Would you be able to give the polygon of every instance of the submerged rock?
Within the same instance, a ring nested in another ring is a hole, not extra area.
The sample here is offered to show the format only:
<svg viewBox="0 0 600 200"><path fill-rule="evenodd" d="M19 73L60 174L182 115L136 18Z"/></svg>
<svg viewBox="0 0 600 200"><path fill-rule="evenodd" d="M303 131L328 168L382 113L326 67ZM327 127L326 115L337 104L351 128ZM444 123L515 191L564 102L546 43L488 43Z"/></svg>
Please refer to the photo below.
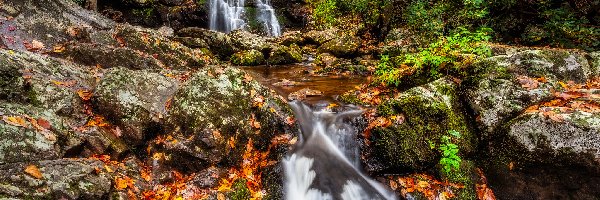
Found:
<svg viewBox="0 0 600 200"><path fill-rule="evenodd" d="M308 97L321 96L324 94L321 91L308 88L305 88L298 91L292 93L288 95L288 99L291 101L298 100L303 100L307 98Z"/></svg>
<svg viewBox="0 0 600 200"><path fill-rule="evenodd" d="M161 74L148 71L134 71L121 68L115 68L106 72L103 79L95 89L93 99L97 110L112 122L123 128L122 133L129 143L136 144L144 139L147 131L157 131L162 120L162 116L166 114L165 108L168 100L173 96L177 89L177 81Z"/></svg>

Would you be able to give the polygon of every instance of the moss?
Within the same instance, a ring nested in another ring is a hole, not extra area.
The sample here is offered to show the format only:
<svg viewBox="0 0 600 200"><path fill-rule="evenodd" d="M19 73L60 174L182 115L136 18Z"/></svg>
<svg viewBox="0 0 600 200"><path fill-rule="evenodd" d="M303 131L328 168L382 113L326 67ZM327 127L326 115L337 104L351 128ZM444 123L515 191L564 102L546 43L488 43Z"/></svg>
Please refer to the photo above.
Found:
<svg viewBox="0 0 600 200"><path fill-rule="evenodd" d="M243 200L250 199L251 195L251 194L246 184L247 181L244 179L237 179L233 184L231 190L233 190L226 195L232 200Z"/></svg>
<svg viewBox="0 0 600 200"><path fill-rule="evenodd" d="M458 183L463 184L464 188L458 190L457 194L456 199L467 200L473 200L477 199L476 194L475 188L474 177L476 177L475 166L473 162L468 160L462 160L459 170L454 170L447 173L440 167L438 167L440 174L443 179L448 181L452 183Z"/></svg>
<svg viewBox="0 0 600 200"><path fill-rule="evenodd" d="M439 160L440 154L430 147L430 142L439 144L442 136L447 134L448 130L454 130L460 132L463 136L456 142L462 152L468 153L473 152L476 145L476 137L468 126L467 122L456 96L456 86L447 80L442 79L430 84L412 89L405 92L398 98L389 100L381 104L377 109L380 115L394 115L401 114L405 117L403 123L385 128L380 128L373 131L371 140L374 144L373 152L376 154L377 159L382 165L392 169L409 170L419 170L427 168L436 164Z"/></svg>
<svg viewBox="0 0 600 200"><path fill-rule="evenodd" d="M284 46L279 46L272 51L269 58L268 63L275 64L275 65L297 63L302 61L302 55L301 50L298 45L294 44L293 44L288 47Z"/></svg>
<svg viewBox="0 0 600 200"><path fill-rule="evenodd" d="M246 66L254 66L264 64L265 61L264 56L260 51L256 50L246 50L248 51L244 51L233 54L230 60L232 64Z"/></svg>

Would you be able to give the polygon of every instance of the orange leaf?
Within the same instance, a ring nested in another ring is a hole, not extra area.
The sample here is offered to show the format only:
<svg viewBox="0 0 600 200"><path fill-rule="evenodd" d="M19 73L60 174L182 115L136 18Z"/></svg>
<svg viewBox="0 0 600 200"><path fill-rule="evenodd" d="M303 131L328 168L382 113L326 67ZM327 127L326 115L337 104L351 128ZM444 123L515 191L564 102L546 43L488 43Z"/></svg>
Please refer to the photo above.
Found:
<svg viewBox="0 0 600 200"><path fill-rule="evenodd" d="M38 118L37 120L37 124L45 129L50 130L52 127L50 123L51 122L49 122L46 120L42 118Z"/></svg>
<svg viewBox="0 0 600 200"><path fill-rule="evenodd" d="M42 173L40 172L38 167L34 165L28 165L25 170L26 173L31 176L38 179L42 179L43 177Z"/></svg>
<svg viewBox="0 0 600 200"><path fill-rule="evenodd" d="M23 127L27 127L26 120L19 116L12 116L10 117L4 116L3 119L7 124L15 126Z"/></svg>
<svg viewBox="0 0 600 200"><path fill-rule="evenodd" d="M87 90L78 90L77 93L82 100L86 101L90 100L92 96L92 92L91 92Z"/></svg>

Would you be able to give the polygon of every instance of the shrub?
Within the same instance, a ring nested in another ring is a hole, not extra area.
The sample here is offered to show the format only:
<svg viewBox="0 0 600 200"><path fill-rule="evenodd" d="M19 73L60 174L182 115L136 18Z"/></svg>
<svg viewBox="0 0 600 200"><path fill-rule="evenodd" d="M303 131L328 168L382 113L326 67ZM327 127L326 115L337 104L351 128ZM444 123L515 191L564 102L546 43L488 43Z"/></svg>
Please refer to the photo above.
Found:
<svg viewBox="0 0 600 200"><path fill-rule="evenodd" d="M436 79L440 77L442 70L459 75L464 75L464 68L477 60L491 55L491 49L485 44L491 37L491 29L487 28L481 28L474 32L472 32L465 28L459 28L457 32L447 37L442 36L438 38L437 42L433 42L425 48L420 49L418 53L402 55L394 58L390 61L389 57L383 55L376 69L375 74L378 82L389 86L393 85L398 87L402 82L404 76L414 75L423 76L427 79Z"/></svg>

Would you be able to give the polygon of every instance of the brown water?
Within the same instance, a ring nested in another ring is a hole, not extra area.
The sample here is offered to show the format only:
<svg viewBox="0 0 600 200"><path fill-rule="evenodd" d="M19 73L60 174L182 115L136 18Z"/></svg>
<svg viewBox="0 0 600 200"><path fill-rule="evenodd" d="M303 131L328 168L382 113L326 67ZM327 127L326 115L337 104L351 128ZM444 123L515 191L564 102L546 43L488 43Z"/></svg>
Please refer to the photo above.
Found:
<svg viewBox="0 0 600 200"><path fill-rule="evenodd" d="M279 94L287 98L289 94L300 90L306 88L317 90L322 92L322 96L309 96L304 101L310 103L316 103L321 101L336 102L336 97L352 89L361 84L366 82L366 77L355 75L319 75L313 73L314 69L308 65L297 64L295 65L273 66L267 67L268 66L245 67L242 68L250 74L254 78L264 85L275 90ZM285 79L295 82L293 85L285 86L280 86L272 85L281 81Z"/></svg>

